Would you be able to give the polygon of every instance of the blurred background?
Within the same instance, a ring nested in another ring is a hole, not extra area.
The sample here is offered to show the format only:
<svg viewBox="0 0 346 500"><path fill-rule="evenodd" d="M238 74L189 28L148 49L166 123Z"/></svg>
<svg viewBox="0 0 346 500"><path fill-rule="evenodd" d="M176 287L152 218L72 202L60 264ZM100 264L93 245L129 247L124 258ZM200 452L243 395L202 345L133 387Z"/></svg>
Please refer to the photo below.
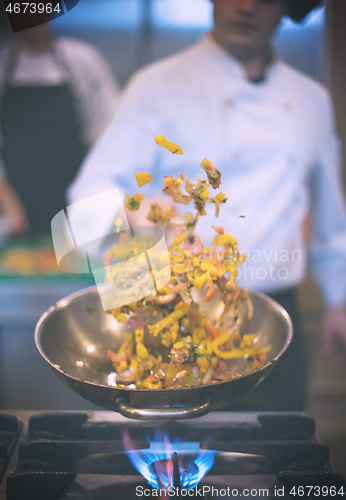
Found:
<svg viewBox="0 0 346 500"><path fill-rule="evenodd" d="M3 240L0 246L0 409L97 409L65 387L48 368L38 353L33 341L34 327L41 313L56 301L73 291L94 284L89 278L76 278L58 273L48 238L43 237L31 242L11 242ZM175 52L191 44L212 27L212 6L209 0L81 0L74 9L51 23L51 29L58 35L73 37L92 44L102 52L121 87L139 67ZM343 26L346 15L346 3L342 0L329 0L311 13L300 25L287 19L283 21L275 37L275 47L283 60L329 87L333 95L340 138L346 143L346 101L343 94L346 84L346 31ZM332 462L338 473L346 475L346 367L344 363L337 366L328 359L321 359L320 344L322 301L318 291L309 276L299 290L300 307L309 356L308 411L317 421L317 426L322 442L330 446ZM6 43L12 36L3 6L0 10L0 43ZM344 148L344 171L340 173L341 182L345 182L346 157Z"/></svg>

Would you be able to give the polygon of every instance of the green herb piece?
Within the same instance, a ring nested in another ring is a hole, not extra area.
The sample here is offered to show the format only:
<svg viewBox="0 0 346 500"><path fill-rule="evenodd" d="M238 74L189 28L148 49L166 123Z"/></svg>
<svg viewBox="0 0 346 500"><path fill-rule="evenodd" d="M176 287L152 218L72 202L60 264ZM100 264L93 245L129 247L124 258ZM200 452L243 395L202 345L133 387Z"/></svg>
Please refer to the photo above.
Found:
<svg viewBox="0 0 346 500"><path fill-rule="evenodd" d="M86 310L90 313L92 313L94 310L94 306L93 308L92 304L88 303L86 305Z"/></svg>

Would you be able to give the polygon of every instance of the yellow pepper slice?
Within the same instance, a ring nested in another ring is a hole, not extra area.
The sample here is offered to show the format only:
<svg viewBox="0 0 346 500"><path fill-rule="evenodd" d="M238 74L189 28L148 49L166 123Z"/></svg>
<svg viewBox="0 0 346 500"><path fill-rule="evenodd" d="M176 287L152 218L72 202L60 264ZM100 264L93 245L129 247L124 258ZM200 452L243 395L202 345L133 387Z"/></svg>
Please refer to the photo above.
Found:
<svg viewBox="0 0 346 500"><path fill-rule="evenodd" d="M206 340L208 341L204 341L205 343L205 348L206 352L208 355L212 355L213 351L213 345L212 340L208 339Z"/></svg>
<svg viewBox="0 0 346 500"><path fill-rule="evenodd" d="M171 340L173 344L176 341L179 329L179 325L178 321L174 323L171 328Z"/></svg>
<svg viewBox="0 0 346 500"><path fill-rule="evenodd" d="M137 356L141 359L145 360L148 359L148 351L146 347L141 343L137 343L136 350Z"/></svg>
<svg viewBox="0 0 346 500"><path fill-rule="evenodd" d="M130 363L129 368L133 373L137 381L139 379L141 375L141 371L139 368L139 364L137 360L133 358Z"/></svg>
<svg viewBox="0 0 346 500"><path fill-rule="evenodd" d="M218 204L225 203L228 199L228 197L226 196L221 192L219 193L215 196L215 200L216 200Z"/></svg>
<svg viewBox="0 0 346 500"><path fill-rule="evenodd" d="M135 337L136 343L142 342L142 341L144 337L144 331L141 327L141 329L135 329Z"/></svg>
<svg viewBox="0 0 346 500"><path fill-rule="evenodd" d="M204 273L203 275L199 276L194 275L197 273L189 272L187 276L191 284L193 285L198 289L202 288L206 283L208 278L208 273Z"/></svg>
<svg viewBox="0 0 346 500"><path fill-rule="evenodd" d="M116 367L116 371L119 373L121 373L127 369L127 361L122 361L120 364L115 366Z"/></svg>
<svg viewBox="0 0 346 500"><path fill-rule="evenodd" d="M193 343L196 345L199 345L204 338L205 340L206 334L206 332L204 328L194 328L192 332Z"/></svg>
<svg viewBox="0 0 346 500"><path fill-rule="evenodd" d="M150 381L148 378L143 381L143 382L140 383L140 388L153 389L161 389L162 385L160 381L156 382L154 382Z"/></svg>
<svg viewBox="0 0 346 500"><path fill-rule="evenodd" d="M148 360L146 364L146 368L147 370L151 370L153 367L154 369L155 363L154 361L150 359L151 360Z"/></svg>
<svg viewBox="0 0 346 500"><path fill-rule="evenodd" d="M218 247L219 246L227 246L231 245L235 250L237 247L237 242L235 238L229 234L225 233L226 234L216 235L214 238L213 244Z"/></svg>
<svg viewBox="0 0 346 500"><path fill-rule="evenodd" d="M125 313L120 313L115 316L117 320L123 323L127 322L126 321L126 317Z"/></svg>
<svg viewBox="0 0 346 500"><path fill-rule="evenodd" d="M199 194L199 195L205 202L205 199L206 201L209 195L209 191L206 189Z"/></svg>
<svg viewBox="0 0 346 500"><path fill-rule="evenodd" d="M185 230L182 230L177 236L174 240L172 246L175 249L180 246L180 244L188 239L188 235Z"/></svg>
<svg viewBox="0 0 346 500"><path fill-rule="evenodd" d="M144 337L144 330L142 329L136 329L135 331L136 347L136 352L139 358L144 360L148 359L148 351L146 347L142 344Z"/></svg>
<svg viewBox="0 0 346 500"><path fill-rule="evenodd" d="M208 272L211 268L212 267L212 263L209 261L202 261L200 264L200 268L203 269L203 270Z"/></svg>
<svg viewBox="0 0 346 500"><path fill-rule="evenodd" d="M136 174L135 173L135 177L139 188L145 185L153 180L153 179L150 173L145 172L141 172Z"/></svg>
<svg viewBox="0 0 346 500"><path fill-rule="evenodd" d="M155 142L160 146L164 147L170 152L173 154L177 154L182 155L183 153L183 149L178 146L177 144L170 142L162 135L157 135L155 138Z"/></svg>
<svg viewBox="0 0 346 500"><path fill-rule="evenodd" d="M133 351L132 334L125 334L125 338L124 342L120 348L118 352L118 354L120 354L124 352L127 356L131 356Z"/></svg>
<svg viewBox="0 0 346 500"><path fill-rule="evenodd" d="M222 351L224 352L219 351L223 355L218 356L224 359L228 359L239 358L247 356L252 356L269 352L271 350L271 346L261 349L236 349L229 351Z"/></svg>
<svg viewBox="0 0 346 500"><path fill-rule="evenodd" d="M246 356L251 356L268 352L271 350L271 345L263 349L255 349L251 348L243 349L235 349L227 351L220 351L218 347L226 342L230 336L230 332L223 332L220 336L213 340L213 348L215 355L223 359L227 359L240 358Z"/></svg>
<svg viewBox="0 0 346 500"><path fill-rule="evenodd" d="M158 290L158 293L163 294L168 294L172 292L172 290L168 285L164 285L163 287Z"/></svg>
<svg viewBox="0 0 346 500"><path fill-rule="evenodd" d="M200 368L200 370L202 373L206 373L210 366L210 364L206 356L201 356L197 358L197 364Z"/></svg>
<svg viewBox="0 0 346 500"><path fill-rule="evenodd" d="M227 265L227 267L228 271L236 277L237 277L238 270L237 269L237 264L233 262L229 262Z"/></svg>
<svg viewBox="0 0 346 500"><path fill-rule="evenodd" d="M177 263L173 265L173 269L176 274L184 274L188 272L190 268L182 264L178 263Z"/></svg>
<svg viewBox="0 0 346 500"><path fill-rule="evenodd" d="M173 348L178 349L182 349L185 345L183 341L178 341L180 342L176 342L173 346Z"/></svg>
<svg viewBox="0 0 346 500"><path fill-rule="evenodd" d="M190 309L190 305L186 304L184 304L181 306L172 313L153 325L148 325L148 328L150 332L151 333L155 336L157 336L159 332L163 329L167 327L171 324L177 321L186 314Z"/></svg>
<svg viewBox="0 0 346 500"><path fill-rule="evenodd" d="M161 338L161 342L164 346L169 347L172 343L172 336L170 331L168 331L164 333ZM155 333L154 335L156 336Z"/></svg>

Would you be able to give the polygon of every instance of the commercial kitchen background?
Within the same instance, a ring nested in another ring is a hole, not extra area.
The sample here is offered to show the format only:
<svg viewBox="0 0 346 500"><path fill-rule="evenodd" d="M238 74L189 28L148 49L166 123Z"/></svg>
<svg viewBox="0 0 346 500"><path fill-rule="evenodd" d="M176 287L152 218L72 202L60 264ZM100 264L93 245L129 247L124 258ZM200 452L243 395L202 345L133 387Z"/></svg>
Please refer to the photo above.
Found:
<svg viewBox="0 0 346 500"><path fill-rule="evenodd" d="M51 23L53 30L58 34L75 37L93 44L103 52L119 81L124 84L136 69L147 63L175 52L192 43L212 25L212 9L209 0L81 0L72 11ZM0 279L0 409L96 409L96 407L73 393L60 382L41 358L35 347L33 334L35 324L41 313L56 301L71 292L92 284L92 280L75 280L67 279L48 280L35 278ZM275 39L275 45L281 57L290 64L327 85L333 93L340 136L346 145L346 101L343 96L346 85L346 32L343 21L346 17L346 2L342 0L327 0L326 6L313 11L301 25L297 25L288 20L284 21ZM308 277L299 290L300 306L309 356L308 411L317 421L317 428L323 443L331 447L331 459L339 473L346 475L346 365L335 366L331 360L320 358L320 348L322 301L319 292ZM5 42L11 34L2 8L0 19L0 42ZM346 187L346 146L343 155L343 170L340 174L340 180Z"/></svg>

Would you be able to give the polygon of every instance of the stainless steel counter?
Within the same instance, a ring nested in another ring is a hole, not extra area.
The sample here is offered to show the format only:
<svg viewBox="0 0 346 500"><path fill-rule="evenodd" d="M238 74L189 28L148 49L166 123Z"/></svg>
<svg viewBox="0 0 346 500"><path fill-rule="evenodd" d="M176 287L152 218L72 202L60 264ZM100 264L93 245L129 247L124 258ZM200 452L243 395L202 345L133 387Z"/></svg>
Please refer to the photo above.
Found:
<svg viewBox="0 0 346 500"><path fill-rule="evenodd" d="M10 408L17 409L21 408L30 409L73 409L77 410L96 409L97 407L78 396L60 382L38 353L34 341L34 328L41 314L57 301L73 292L94 284L93 280L76 280L59 278L55 280L39 279L0 279L0 409Z"/></svg>

